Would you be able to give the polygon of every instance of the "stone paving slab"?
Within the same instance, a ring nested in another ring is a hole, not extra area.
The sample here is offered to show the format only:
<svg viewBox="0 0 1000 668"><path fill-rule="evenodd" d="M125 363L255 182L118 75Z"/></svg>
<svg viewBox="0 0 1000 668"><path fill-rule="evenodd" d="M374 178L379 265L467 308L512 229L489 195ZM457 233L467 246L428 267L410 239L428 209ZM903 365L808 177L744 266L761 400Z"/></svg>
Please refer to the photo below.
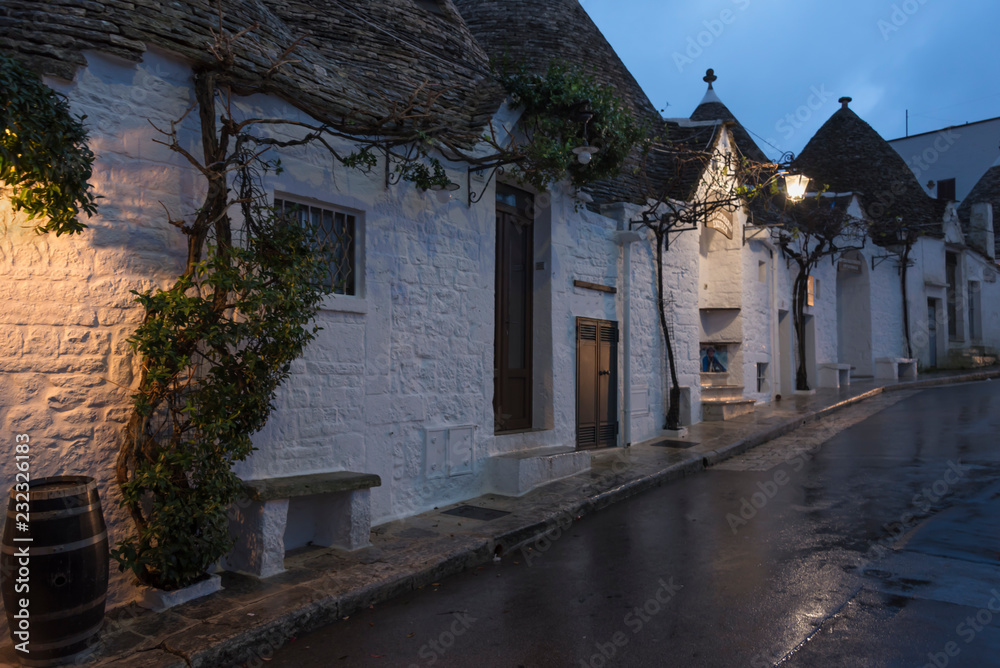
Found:
<svg viewBox="0 0 1000 668"><path fill-rule="evenodd" d="M813 396L796 396L758 407L755 413L728 421L692 425L686 438L698 444L688 448L655 447L648 442L593 453L592 470L548 484L517 498L489 494L462 502L510 513L488 522L441 514L458 503L373 528L370 547L352 552L318 548L297 551L286 558L286 572L263 580L235 573L222 573L224 590L158 614L131 605L109 612L97 652L85 664L105 667L144 666L162 668L261 665L288 639L414 589L430 586L449 575L487 562L497 554L527 546L542 548L544 539L575 519L682 476L693 474L771 441L770 446L746 456L739 466L772 467L793 448L819 445L835 433L907 396L878 396L890 390L907 390L1000 377L1000 367L969 373L938 374L915 381L891 383L862 381L837 390L820 390ZM796 429L873 397L880 399L821 425L812 437L775 442ZM10 642L0 649L0 664L15 665Z"/></svg>

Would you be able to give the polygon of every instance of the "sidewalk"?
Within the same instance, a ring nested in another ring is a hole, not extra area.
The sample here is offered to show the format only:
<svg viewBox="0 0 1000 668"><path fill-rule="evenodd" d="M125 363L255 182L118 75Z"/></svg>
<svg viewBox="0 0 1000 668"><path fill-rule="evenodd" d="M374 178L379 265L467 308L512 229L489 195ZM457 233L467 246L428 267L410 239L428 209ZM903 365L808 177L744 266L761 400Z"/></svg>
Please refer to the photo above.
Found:
<svg viewBox="0 0 1000 668"><path fill-rule="evenodd" d="M928 374L918 380L887 384L868 380L837 390L819 390L814 396L795 396L758 408L754 414L724 422L700 423L689 428L686 447L666 447L643 444L595 452L591 471L548 484L519 498L487 495L373 528L372 547L354 552L314 548L287 557L286 572L265 580L224 572L224 591L158 614L130 606L109 612L98 651L83 665L161 668L259 666L290 638L400 594L436 582L449 575L490 560L498 552L508 552L529 541L540 551L575 519L676 478L694 473L858 402L891 390L921 388L1000 377L1000 368L994 367L980 371ZM489 521L441 513L460 505L471 505L507 513ZM16 664L9 641L0 650L0 664ZM526 550L513 559L532 557Z"/></svg>

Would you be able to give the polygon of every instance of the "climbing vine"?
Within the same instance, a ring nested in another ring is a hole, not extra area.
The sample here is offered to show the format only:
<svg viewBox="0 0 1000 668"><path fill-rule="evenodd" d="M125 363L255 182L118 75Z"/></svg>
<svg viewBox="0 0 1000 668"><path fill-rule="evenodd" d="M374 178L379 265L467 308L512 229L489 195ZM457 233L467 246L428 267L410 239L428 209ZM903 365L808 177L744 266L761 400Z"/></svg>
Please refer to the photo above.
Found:
<svg viewBox="0 0 1000 668"><path fill-rule="evenodd" d="M46 86L39 77L16 59L0 54L0 182L11 189L10 199L14 211L24 211L29 219L46 218L36 228L38 232L77 233L86 227L80 219L81 214L93 215L96 211L96 198L89 185L94 157L87 144L87 133L83 125L84 117L74 117L65 99Z"/></svg>
<svg viewBox="0 0 1000 668"><path fill-rule="evenodd" d="M626 159L635 148L645 147L649 129L637 121L633 113L611 86L601 85L590 75L559 61L551 62L545 73L533 73L525 63L516 64L505 60L494 62L494 73L515 106L524 107L520 121L525 137L524 141L500 147L505 160L517 163L519 173L524 181L539 189L568 176L572 183L578 186L618 175ZM573 150L585 142L599 149L588 164L581 164ZM495 136L487 136L487 141L495 144Z"/></svg>

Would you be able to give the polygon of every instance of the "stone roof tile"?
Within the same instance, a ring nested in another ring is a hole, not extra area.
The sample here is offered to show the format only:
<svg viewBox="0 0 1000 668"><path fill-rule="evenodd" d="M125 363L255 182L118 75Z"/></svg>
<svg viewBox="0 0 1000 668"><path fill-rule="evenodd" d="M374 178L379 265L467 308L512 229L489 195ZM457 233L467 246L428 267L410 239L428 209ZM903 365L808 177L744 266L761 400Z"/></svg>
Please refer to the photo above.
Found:
<svg viewBox="0 0 1000 668"><path fill-rule="evenodd" d="M843 105L816 133L795 160L793 166L811 178L812 187L828 186L831 191L842 193L849 192L859 193L864 212L873 220L887 220L901 215L906 223L918 225L927 234L941 234L944 209L928 196L898 153L869 125L847 107L848 98Z"/></svg>
<svg viewBox="0 0 1000 668"><path fill-rule="evenodd" d="M242 42L231 71L231 83L243 90L260 90L283 98L320 120L343 126L368 123L386 115L393 103L406 100L423 84L445 84L435 110L451 139L471 146L504 97L488 74L488 60L449 0L440 0L440 11L429 11L410 0L314 0L308 3L277 0L222 0L221 11L224 28L230 35L258 23L258 27ZM4 24L0 50L20 57L40 73L70 80L85 62L83 51L94 50L138 62L150 45L179 54L197 66L212 62L207 47L220 21L219 11L214 0L176 0L167 4L156 0L25 0L16 4L0 3L0 23ZM301 40L289 62L266 79L265 72L296 40Z"/></svg>

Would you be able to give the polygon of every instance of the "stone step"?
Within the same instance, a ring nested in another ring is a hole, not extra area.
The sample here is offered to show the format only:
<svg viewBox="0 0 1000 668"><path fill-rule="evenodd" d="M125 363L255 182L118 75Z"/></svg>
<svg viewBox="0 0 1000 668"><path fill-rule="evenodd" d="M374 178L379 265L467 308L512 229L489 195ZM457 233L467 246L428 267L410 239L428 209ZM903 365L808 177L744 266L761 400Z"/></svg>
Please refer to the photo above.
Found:
<svg viewBox="0 0 1000 668"><path fill-rule="evenodd" d="M702 385L701 390L701 394L702 400L739 399L743 398L744 387L736 385Z"/></svg>
<svg viewBox="0 0 1000 668"><path fill-rule="evenodd" d="M506 496L520 496L547 483L588 471L591 465L591 453L584 451L578 451L572 446L528 449L494 456L486 460L486 480L491 492Z"/></svg>
<svg viewBox="0 0 1000 668"><path fill-rule="evenodd" d="M702 401L702 415L704 421L723 421L754 412L755 402L753 399L738 399L736 400L714 400Z"/></svg>
<svg viewBox="0 0 1000 668"><path fill-rule="evenodd" d="M700 383L703 387L713 385L729 385L729 373L725 372L700 372Z"/></svg>

